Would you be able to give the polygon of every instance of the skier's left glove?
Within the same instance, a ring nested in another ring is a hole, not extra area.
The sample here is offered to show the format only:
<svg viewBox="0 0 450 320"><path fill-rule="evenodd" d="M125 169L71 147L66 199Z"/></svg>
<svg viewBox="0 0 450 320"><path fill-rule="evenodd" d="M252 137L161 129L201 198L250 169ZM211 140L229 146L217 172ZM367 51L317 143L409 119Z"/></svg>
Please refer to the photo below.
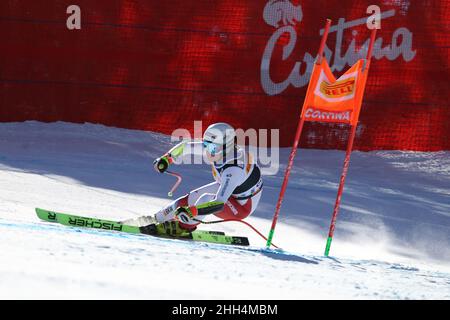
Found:
<svg viewBox="0 0 450 320"><path fill-rule="evenodd" d="M181 222L188 223L188 222L196 217L197 217L198 213L196 206L183 206L176 209L176 215Z"/></svg>
<svg viewBox="0 0 450 320"><path fill-rule="evenodd" d="M163 173L167 170L169 166L173 161L170 155L167 154L163 156L154 160L153 164L156 171Z"/></svg>

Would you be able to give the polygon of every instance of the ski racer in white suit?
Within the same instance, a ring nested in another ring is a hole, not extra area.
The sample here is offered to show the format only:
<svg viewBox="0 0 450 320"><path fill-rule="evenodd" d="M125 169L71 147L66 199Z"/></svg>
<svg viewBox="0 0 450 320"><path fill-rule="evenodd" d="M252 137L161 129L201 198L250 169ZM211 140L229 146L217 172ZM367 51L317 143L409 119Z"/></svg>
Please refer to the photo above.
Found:
<svg viewBox="0 0 450 320"><path fill-rule="evenodd" d="M235 131L231 126L225 123L217 123L208 127L204 134L202 144L208 158L212 165L212 173L215 181L198 188L179 198L152 216L145 216L124 222L124 223L141 226L156 224L161 232L174 235L195 230L197 225L208 215L213 214L222 219L243 219L253 213L259 202L263 185L260 169L251 155L235 143ZM188 143L193 144L199 142L188 142L184 141L174 147L164 155L154 161L155 170L162 173L173 163L175 159L185 154L185 147Z"/></svg>

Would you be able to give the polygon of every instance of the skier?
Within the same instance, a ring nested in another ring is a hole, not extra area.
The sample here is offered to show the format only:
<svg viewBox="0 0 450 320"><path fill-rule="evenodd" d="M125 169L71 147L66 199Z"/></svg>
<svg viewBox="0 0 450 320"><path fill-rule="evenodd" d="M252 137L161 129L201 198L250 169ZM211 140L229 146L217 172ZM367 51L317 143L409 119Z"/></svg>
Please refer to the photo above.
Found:
<svg viewBox="0 0 450 320"><path fill-rule="evenodd" d="M263 185L260 169L250 153L246 151L235 143L235 130L229 125L225 123L216 123L209 126L203 136L202 146L212 166L212 173L215 181L194 190L174 201L153 216L145 216L124 221L121 223L143 227L151 225L156 226L156 233L163 234L177 235L194 231L199 223L208 215L213 214L222 219L244 219L254 212L260 199ZM177 158L188 153L185 148L187 144L193 145L200 142L184 141L174 147L165 154L154 161L154 167L157 172L164 173Z"/></svg>

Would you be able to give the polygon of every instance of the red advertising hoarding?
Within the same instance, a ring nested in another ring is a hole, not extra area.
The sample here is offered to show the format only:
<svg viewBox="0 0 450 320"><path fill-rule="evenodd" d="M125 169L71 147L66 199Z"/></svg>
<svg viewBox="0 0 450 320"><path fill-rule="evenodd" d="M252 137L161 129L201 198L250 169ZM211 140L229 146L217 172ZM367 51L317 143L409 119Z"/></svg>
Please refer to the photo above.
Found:
<svg viewBox="0 0 450 320"><path fill-rule="evenodd" d="M215 0L178 1L130 0L65 1L5 0L0 2L0 122L27 120L85 122L99 123L111 126L156 131L169 134L176 128L193 129L194 120L203 120L205 126L215 121L224 121L242 129L255 128L280 129L281 146L291 146L326 17L333 20L325 52L332 72L338 77L360 58L365 56L370 35L366 25L370 0L317 0L313 1L279 0L263 1ZM381 28L378 32L354 148L358 150L391 149L433 151L450 149L450 109L448 100L450 31L449 27L450 1L429 1L385 0L378 4L381 10ZM304 147L345 149L349 130L344 124L306 123L300 146ZM81 29L69 30L67 7L75 4L81 9Z"/></svg>

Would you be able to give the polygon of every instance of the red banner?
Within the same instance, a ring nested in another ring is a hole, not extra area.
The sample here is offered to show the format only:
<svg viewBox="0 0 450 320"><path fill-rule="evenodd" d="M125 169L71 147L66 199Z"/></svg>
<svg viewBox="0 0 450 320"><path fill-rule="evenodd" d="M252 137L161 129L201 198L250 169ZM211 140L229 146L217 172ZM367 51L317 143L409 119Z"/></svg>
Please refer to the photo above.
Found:
<svg viewBox="0 0 450 320"><path fill-rule="evenodd" d="M365 54L370 33L366 27L367 9L373 0L330 0L324 1L272 0L268 1L210 0L183 1L115 0L76 0L81 12L81 30L67 28L69 0L38 1L34 0L2 0L0 4L0 121L22 121L27 120L89 122L121 127L157 131L169 134L178 127L193 129L193 120L203 120L205 126L215 121L224 121L241 128L280 128L281 146L288 146L292 143L325 19L330 18L333 22L325 51L331 71L338 77ZM433 151L450 149L450 117L448 97L449 59L450 38L448 28L450 1L415 1L398 0L381 2L381 28L377 35L371 67L354 147L359 150L396 149ZM314 148L345 148L349 134L346 125L314 122L306 124L300 146Z"/></svg>

